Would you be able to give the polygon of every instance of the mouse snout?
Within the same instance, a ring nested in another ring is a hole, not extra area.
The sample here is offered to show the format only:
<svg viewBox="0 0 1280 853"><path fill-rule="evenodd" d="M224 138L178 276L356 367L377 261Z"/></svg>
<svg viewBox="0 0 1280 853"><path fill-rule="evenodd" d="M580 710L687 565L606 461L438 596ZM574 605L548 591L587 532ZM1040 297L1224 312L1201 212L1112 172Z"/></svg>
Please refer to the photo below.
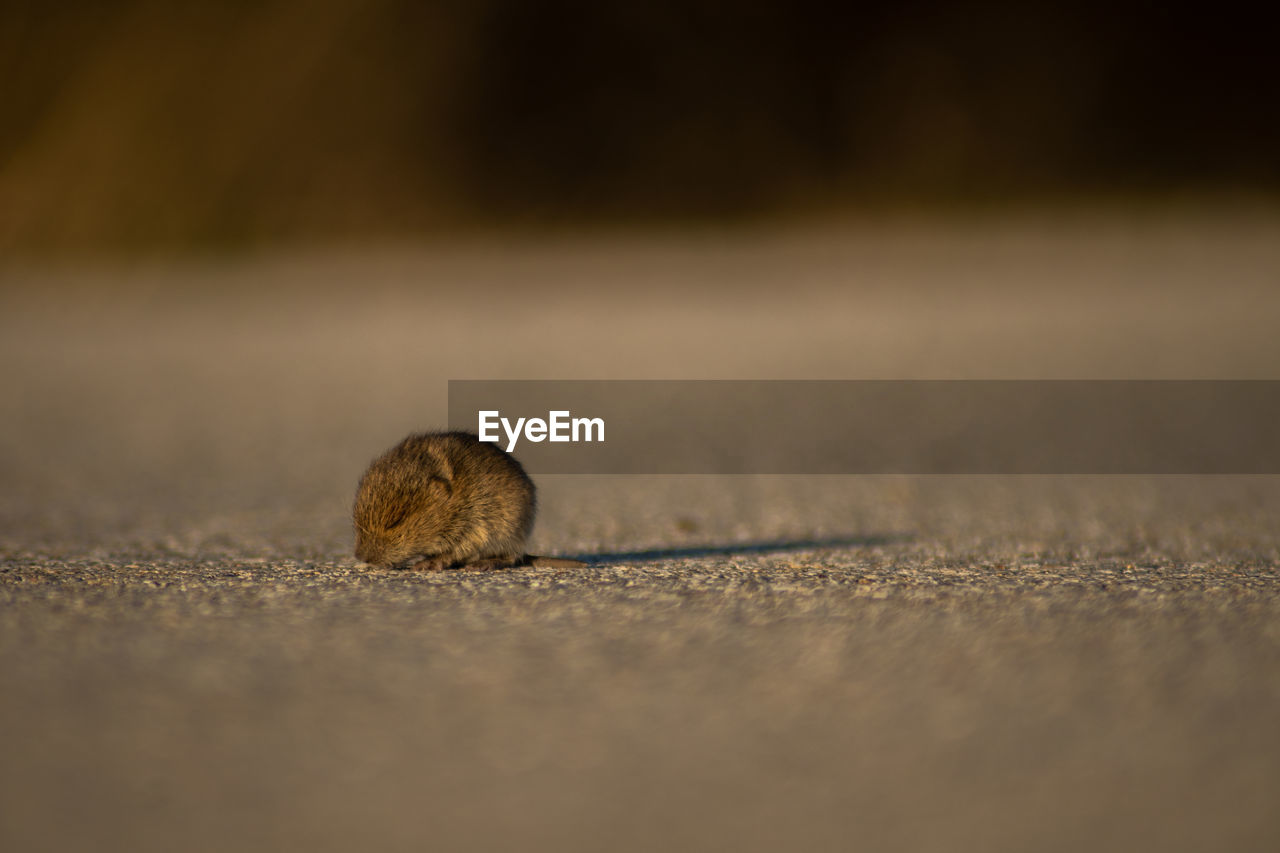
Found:
<svg viewBox="0 0 1280 853"><path fill-rule="evenodd" d="M379 565L385 560L385 549L375 542L366 537L361 537L356 546L355 553L357 560L370 565Z"/></svg>

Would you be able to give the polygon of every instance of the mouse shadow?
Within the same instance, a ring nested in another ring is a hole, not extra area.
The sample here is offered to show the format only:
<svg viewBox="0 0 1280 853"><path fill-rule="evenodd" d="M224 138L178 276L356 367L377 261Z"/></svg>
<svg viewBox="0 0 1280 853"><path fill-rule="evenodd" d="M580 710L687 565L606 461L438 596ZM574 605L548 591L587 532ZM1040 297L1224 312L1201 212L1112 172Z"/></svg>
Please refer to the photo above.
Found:
<svg viewBox="0 0 1280 853"><path fill-rule="evenodd" d="M698 546L562 555L568 558L581 561L591 566L606 566L619 563L642 562L677 559L688 559L795 552L826 549L866 548L900 543L911 540L914 536L904 533L894 533L843 537L766 540L718 545L712 544Z"/></svg>

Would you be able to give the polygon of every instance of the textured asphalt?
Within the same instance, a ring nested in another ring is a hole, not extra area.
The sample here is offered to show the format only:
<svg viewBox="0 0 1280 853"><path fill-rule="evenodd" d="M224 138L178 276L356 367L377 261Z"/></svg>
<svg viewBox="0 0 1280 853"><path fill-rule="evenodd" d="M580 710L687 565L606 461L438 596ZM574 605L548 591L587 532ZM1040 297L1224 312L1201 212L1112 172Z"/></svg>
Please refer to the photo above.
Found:
<svg viewBox="0 0 1280 853"><path fill-rule="evenodd" d="M427 573L362 570L350 555L349 501L364 463L409 430L442 422L446 379L503 377L854 378L1277 378L1280 262L1277 220L1257 213L1143 220L1050 218L960 226L855 224L771 233L634 238L477 241L458 246L228 259L2 268L0 469L0 850L319 850L1277 850L1280 831L1280 477L541 477L535 551L587 559L586 569Z"/></svg>

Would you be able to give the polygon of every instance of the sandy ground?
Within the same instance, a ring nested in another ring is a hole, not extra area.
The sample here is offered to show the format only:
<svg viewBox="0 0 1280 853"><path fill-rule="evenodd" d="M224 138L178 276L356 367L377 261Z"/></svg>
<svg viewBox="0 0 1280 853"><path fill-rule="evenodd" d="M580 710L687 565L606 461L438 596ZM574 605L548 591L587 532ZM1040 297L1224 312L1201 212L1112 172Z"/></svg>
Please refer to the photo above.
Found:
<svg viewBox="0 0 1280 853"><path fill-rule="evenodd" d="M961 224L907 222L645 237L476 240L462 244L129 264L0 267L0 479L0 850L637 850L1275 850L1280 838L1280 477L545 477L534 550L587 558L585 570L422 574L361 570L350 555L349 501L363 465L408 430L442 424L450 378L1280 378L1280 221L1271 215L1222 213L1151 218L1044 216Z"/></svg>

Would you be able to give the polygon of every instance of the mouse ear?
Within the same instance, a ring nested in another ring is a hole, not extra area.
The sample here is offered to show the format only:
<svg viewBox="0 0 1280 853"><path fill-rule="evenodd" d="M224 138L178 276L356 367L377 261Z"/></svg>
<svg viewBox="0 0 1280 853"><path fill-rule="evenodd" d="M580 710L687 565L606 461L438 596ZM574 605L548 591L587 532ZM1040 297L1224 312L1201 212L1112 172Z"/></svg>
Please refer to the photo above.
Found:
<svg viewBox="0 0 1280 853"><path fill-rule="evenodd" d="M442 477L433 475L428 482L428 490L435 492L445 497L452 496L452 486L450 482Z"/></svg>
<svg viewBox="0 0 1280 853"><path fill-rule="evenodd" d="M439 479L447 484L454 477L453 467L447 454L434 447L429 449L429 455L434 465L435 470L432 475L432 479Z"/></svg>

